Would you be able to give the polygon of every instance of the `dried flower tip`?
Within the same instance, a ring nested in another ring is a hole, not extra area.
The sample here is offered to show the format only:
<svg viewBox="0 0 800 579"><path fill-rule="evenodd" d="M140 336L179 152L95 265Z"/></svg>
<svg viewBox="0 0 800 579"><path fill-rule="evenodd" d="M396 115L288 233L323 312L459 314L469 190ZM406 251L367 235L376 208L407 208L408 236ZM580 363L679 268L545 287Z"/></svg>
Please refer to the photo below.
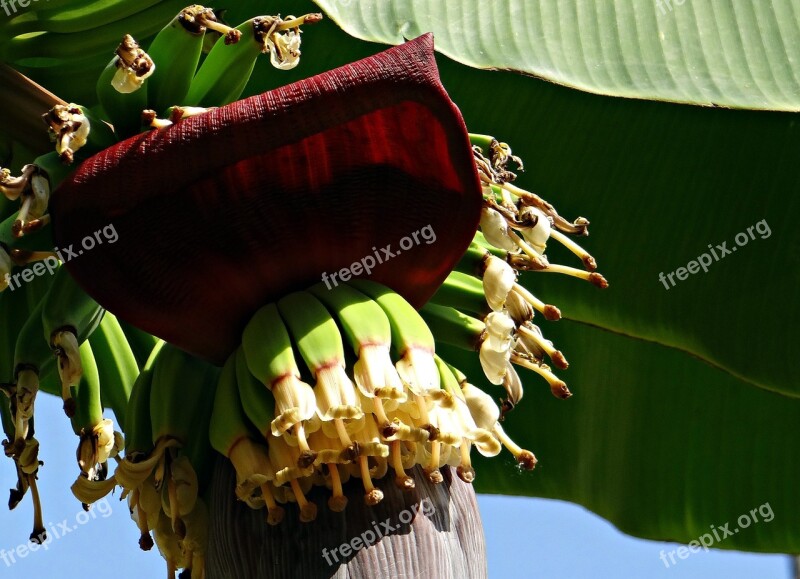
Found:
<svg viewBox="0 0 800 579"><path fill-rule="evenodd" d="M557 230L551 231L551 236L563 245L583 261L585 268L589 271L595 271L597 267L596 261L588 252L566 235Z"/></svg>
<svg viewBox="0 0 800 579"><path fill-rule="evenodd" d="M158 115L156 111L150 109L146 109L142 111L141 121L143 126L148 126L157 129L166 129L174 124L172 120L158 118Z"/></svg>
<svg viewBox="0 0 800 579"><path fill-rule="evenodd" d="M83 474L91 481L102 480L106 469L104 465L116 450L117 438L115 434L112 420L104 419L90 430L81 430L80 439L77 454L78 464Z"/></svg>
<svg viewBox="0 0 800 579"><path fill-rule="evenodd" d="M474 481L476 475L474 469L471 464L470 450L471 446L470 442L465 438L461 443L459 451L460 453L460 463L456 470L457 476L464 482L470 484Z"/></svg>
<svg viewBox="0 0 800 579"><path fill-rule="evenodd" d="M83 374L82 364L80 358L79 346L77 337L74 328L63 328L55 331L51 337L51 348L53 349L58 361L58 369L62 387L62 398L64 402L65 413L68 407L67 403L72 397L70 387L78 385ZM74 405L69 406L74 410Z"/></svg>
<svg viewBox="0 0 800 579"><path fill-rule="evenodd" d="M559 215L553 206L536 195L509 183L501 183L501 187L520 199L523 206L531 206L537 208L550 218L557 229L565 233L581 236L588 235L588 227L590 223L587 219L580 217L571 223Z"/></svg>
<svg viewBox="0 0 800 579"><path fill-rule="evenodd" d="M13 201L17 200L28 187L30 180L37 170L36 166L32 164L28 164L23 167L21 175L17 177L12 177L9 170L4 168L0 172L0 190L8 200Z"/></svg>
<svg viewBox="0 0 800 579"><path fill-rule="evenodd" d="M272 526L276 526L282 522L285 516L285 510L277 504L276 500L271 487L270 483L264 483L261 487L262 498L263 498L267 508L267 523Z"/></svg>
<svg viewBox="0 0 800 579"><path fill-rule="evenodd" d="M223 36L225 45L236 44L241 38L241 31L227 26L219 21L213 9L195 5L184 9L179 16L179 20L184 27L191 32L202 34L207 29L213 30Z"/></svg>
<svg viewBox="0 0 800 579"><path fill-rule="evenodd" d="M115 62L117 70L112 79L111 84L117 92L124 94L132 93L140 89L144 83L154 72L156 67L151 57L142 49L131 35L126 33L116 51L117 58Z"/></svg>
<svg viewBox="0 0 800 579"><path fill-rule="evenodd" d="M398 488L404 491L409 491L415 488L415 480L405 472L402 456L402 442L398 440L391 443L391 459L392 467L395 471L395 483Z"/></svg>
<svg viewBox="0 0 800 579"><path fill-rule="evenodd" d="M311 24L322 20L322 14L309 14L298 18L289 15L285 21L277 17L256 18L253 22L256 40L262 44L264 53L269 52L272 65L276 68L283 70L289 70L297 66L300 58L301 32L299 27L303 24L307 23Z"/></svg>
<svg viewBox="0 0 800 579"><path fill-rule="evenodd" d="M517 461L520 467L526 470L533 470L537 463L537 460L533 453L518 446L507 434L499 424L496 424L494 428L494 432L504 447L510 451Z"/></svg>
<svg viewBox="0 0 800 579"><path fill-rule="evenodd" d="M30 542L42 545L47 539L46 529L43 523L43 518L41 502L36 476L34 475L28 475L27 478L31 492L34 514L33 530L30 536Z"/></svg>
<svg viewBox="0 0 800 579"><path fill-rule="evenodd" d="M300 521L305 523L314 521L317 516L317 508L316 504L308 501L305 496L296 478L290 481L291 488L297 503L300 508Z"/></svg>
<svg viewBox="0 0 800 579"><path fill-rule="evenodd" d="M431 444L430 457L429 465L423 469L423 471L431 484L441 484L443 481L443 477L439 469L441 458L441 450L442 444L438 441L433 441Z"/></svg>
<svg viewBox="0 0 800 579"><path fill-rule="evenodd" d="M14 452L16 456L20 455L24 448L25 440L28 438L30 422L34 414L35 400L39 390L39 381L38 370L31 366L25 365L20 365L15 369L16 379L16 407L14 416L15 420L15 447Z"/></svg>
<svg viewBox="0 0 800 579"><path fill-rule="evenodd" d="M543 364L539 365L534 362L512 352L511 360L513 363L525 368L533 371L545 378L550 386L552 394L558 398L562 399L566 399L572 396L565 382L559 379L552 373L547 365Z"/></svg>
<svg viewBox="0 0 800 579"><path fill-rule="evenodd" d="M49 129L50 136L55 142L56 151L61 157L61 161L68 165L73 162L75 153L86 144L91 128L90 122L79 105L71 103L67 105L57 105L42 116Z"/></svg>
<svg viewBox="0 0 800 579"><path fill-rule="evenodd" d="M518 343L533 349L540 350L546 353L556 367L560 369L567 369L569 365L565 357L560 351L555 349L552 342L544 339L539 328L529 322L520 326L517 331Z"/></svg>
<svg viewBox="0 0 800 579"><path fill-rule="evenodd" d="M600 274L596 272L589 272L566 266L560 265L549 265L548 267L539 271L554 273L559 273L587 281L588 281L600 289L607 289L609 285L606 279Z"/></svg>
<svg viewBox="0 0 800 579"><path fill-rule="evenodd" d="M49 216L45 216L48 207L50 195L50 186L49 179L38 169L31 178L30 182L31 188L22 193L22 203L12 228L13 235L18 238L38 230L49 222Z"/></svg>
<svg viewBox="0 0 800 579"><path fill-rule="evenodd" d="M342 512L346 508L348 501L347 497L344 495L341 476L337 465L333 463L328 463L327 465L330 477L332 492L332 496L329 498L328 503L329 508L334 512Z"/></svg>

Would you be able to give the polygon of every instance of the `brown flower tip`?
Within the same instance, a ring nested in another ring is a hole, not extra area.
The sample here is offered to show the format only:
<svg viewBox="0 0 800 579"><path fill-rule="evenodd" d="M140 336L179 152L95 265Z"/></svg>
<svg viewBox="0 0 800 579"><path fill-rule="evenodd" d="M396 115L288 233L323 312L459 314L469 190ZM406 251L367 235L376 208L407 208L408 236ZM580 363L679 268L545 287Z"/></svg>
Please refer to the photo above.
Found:
<svg viewBox="0 0 800 579"><path fill-rule="evenodd" d="M433 484L441 484L443 481L443 477L441 473L438 468L433 470L424 470L425 474L429 481Z"/></svg>
<svg viewBox="0 0 800 579"><path fill-rule="evenodd" d="M546 320L551 321L556 321L560 320L562 316L559 308L555 306L547 304L549 305L545 305L544 312L544 316Z"/></svg>
<svg viewBox="0 0 800 579"><path fill-rule="evenodd" d="M567 369L569 366L569 364L562 352L557 350L552 353L551 358L552 361L555 366L560 369Z"/></svg>
<svg viewBox="0 0 800 579"><path fill-rule="evenodd" d="M414 479L408 476L399 476L395 478L395 483L398 488L403 491L410 491L415 489L415 483Z"/></svg>
<svg viewBox="0 0 800 579"><path fill-rule="evenodd" d="M297 464L299 468L304 469L310 467L315 461L318 454L317 452L309 450L303 451L298 459Z"/></svg>
<svg viewBox="0 0 800 579"><path fill-rule="evenodd" d="M518 465L525 470L533 470L538 462L534 454L526 450L522 450L517 457Z"/></svg>
<svg viewBox="0 0 800 579"><path fill-rule="evenodd" d="M328 506L332 512L343 512L348 504L348 499L344 496L331 496L328 500Z"/></svg>
<svg viewBox="0 0 800 579"><path fill-rule="evenodd" d="M458 466L456 471L459 478L464 482L470 484L474 481L476 474L474 468L468 467Z"/></svg>
<svg viewBox="0 0 800 579"><path fill-rule="evenodd" d="M270 508L268 510L267 523L272 526L276 526L282 522L285 516L285 511L282 507L278 507Z"/></svg>
<svg viewBox="0 0 800 579"><path fill-rule="evenodd" d="M592 284L601 289L608 289L609 285L606 279L601 275L597 273L590 273L589 280Z"/></svg>
<svg viewBox="0 0 800 579"><path fill-rule="evenodd" d="M381 502L384 498L384 494L381 490L373 488L373 489L366 493L364 499L365 504L369 506L374 506Z"/></svg>
<svg viewBox="0 0 800 579"><path fill-rule="evenodd" d="M551 390L552 394L558 398L563 399L569 399L572 395L567 386L563 381L556 381L551 386Z"/></svg>
<svg viewBox="0 0 800 579"><path fill-rule="evenodd" d="M153 538L149 532L147 533L142 533L139 540L139 546L142 551L149 551L153 548L154 544Z"/></svg>
<svg viewBox="0 0 800 579"><path fill-rule="evenodd" d="M304 523L312 522L316 519L318 510L316 504L311 502L307 502L301 507L300 514L300 521Z"/></svg>

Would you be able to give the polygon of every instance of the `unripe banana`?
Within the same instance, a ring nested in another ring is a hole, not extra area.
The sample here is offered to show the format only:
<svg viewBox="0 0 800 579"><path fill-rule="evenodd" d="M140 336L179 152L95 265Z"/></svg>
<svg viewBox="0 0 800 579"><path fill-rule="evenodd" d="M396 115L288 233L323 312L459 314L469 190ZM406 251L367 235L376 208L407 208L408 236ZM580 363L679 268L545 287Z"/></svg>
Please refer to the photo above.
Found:
<svg viewBox="0 0 800 579"><path fill-rule="evenodd" d="M384 410L384 398L388 403L389 410L395 408L407 398L402 382L390 358L390 352L392 328L389 320L382 308L373 300L362 293L344 284L328 290L323 284L317 284L309 290L334 314L343 329L354 352L359 357L353 368L354 380L364 396L374 399L374 411L382 427L392 429Z"/></svg>
<svg viewBox="0 0 800 579"><path fill-rule="evenodd" d="M141 112L147 109L147 88L145 84L148 77L154 73L155 66L152 60L140 47L132 36L125 35L118 47L114 56L99 77L96 89L98 99L106 115L114 127L117 138L121 140L140 132L142 127Z"/></svg>
<svg viewBox="0 0 800 579"><path fill-rule="evenodd" d="M99 362L98 366L100 375L101 392L103 405L112 410L121 429L125 432L126 420L126 412L133 384L137 378L139 371L137 363L126 337L116 317L111 312L106 312L96 330L89 338L93 352Z"/></svg>
<svg viewBox="0 0 800 579"><path fill-rule="evenodd" d="M481 318L492 311L487 302L482 283L479 278L459 271L452 271L430 301L435 304L451 307L463 312L467 312Z"/></svg>
<svg viewBox="0 0 800 579"><path fill-rule="evenodd" d="M66 268L62 265L55 273L51 287L43 303L42 314L43 336L55 353L58 360L58 368L62 383L62 394L65 404L65 411L69 417L72 406L70 402L69 387L78 384L82 371L78 348L91 334L99 324L105 311L79 287Z"/></svg>
<svg viewBox="0 0 800 579"><path fill-rule="evenodd" d="M137 462L148 455L153 448L150 403L152 384L152 365L164 343L160 341L155 347L135 381L132 387L125 414L125 454L126 460Z"/></svg>
<svg viewBox="0 0 800 579"><path fill-rule="evenodd" d="M278 68L289 69L296 65L299 58L300 33L299 28L300 24L318 22L322 18L321 14L310 14L299 18L284 21L278 17L265 16L254 18L243 23L235 29L241 33L241 37L235 45L228 46L227 37L218 40L205 59L192 82L184 104L203 107L220 106L230 103L238 99L244 90L255 66L259 53L270 51L272 64Z"/></svg>
<svg viewBox="0 0 800 579"><path fill-rule="evenodd" d="M186 96L197 69L202 50L206 24L213 24L216 20L212 10L199 5L193 5L185 8L157 34L147 51L157 68L147 83L147 108L163 113L168 107L184 104Z"/></svg>
<svg viewBox="0 0 800 579"><path fill-rule="evenodd" d="M276 304L268 304L257 311L246 326L242 338L242 349L249 371L261 384L254 384L252 380L244 380L239 383L240 395L247 415L265 439L270 435L279 436L301 426L308 434L318 428L316 417L316 399L313 389L301 379L289 334Z"/></svg>
<svg viewBox="0 0 800 579"><path fill-rule="evenodd" d="M245 414L240 395L243 386L260 389L264 398L271 398L270 392L249 373L243 352L240 347L229 357L219 377L209 433L212 446L231 461L236 472L237 479L236 496L252 507L259 505L259 497L266 503L269 512L268 519L269 524L276 524L283 519L283 509L277 506L269 482L275 480L275 470L269 458L267 447L256 442L260 435L254 431Z"/></svg>
<svg viewBox="0 0 800 579"><path fill-rule="evenodd" d="M316 382L314 391L316 396L318 414L324 422L339 419L361 419L363 415L355 388L345 372L345 355L341 336L335 321L322 303L309 292L302 291L290 294L278 301L278 309L299 351Z"/></svg>

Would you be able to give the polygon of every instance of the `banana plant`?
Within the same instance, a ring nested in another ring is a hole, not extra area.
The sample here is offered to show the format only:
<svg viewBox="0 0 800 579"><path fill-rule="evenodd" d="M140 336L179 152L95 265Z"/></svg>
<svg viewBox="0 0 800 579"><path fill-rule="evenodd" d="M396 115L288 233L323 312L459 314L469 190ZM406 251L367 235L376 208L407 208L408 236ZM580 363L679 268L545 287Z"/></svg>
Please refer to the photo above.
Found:
<svg viewBox="0 0 800 579"><path fill-rule="evenodd" d="M264 4L244 1L224 15L165 2L142 3L136 12L101 1L80 9L51 1L49 7L4 21L0 57L64 98L47 117L57 150L3 177L7 204L2 251L8 269L50 258L63 262L56 277L73 279L86 295L58 290L23 307L46 309L44 343L54 348L62 387L50 386L56 370L39 361L34 331L20 333L33 361L12 360L19 327L8 327L4 425L23 489L35 484L38 468L32 414L37 388L95 410L77 426L83 463L73 491L85 504L124 487L145 548L157 544L169 566L212 576L258 574L261 564L291 576L315 576L329 568L318 553L373 519L403 512L408 496L432 501L453 526L436 534L419 517L408 528L425 550L451 546L449 561L418 559L398 533L334 561L352 572L369 572L372 553L403 553L410 568L447 577L485 574L480 541L455 544L445 536L480 537L472 490L562 498L586 505L634 536L685 541L766 501L786 519L737 533L719 547L771 552L796 552L794 492L799 474L786 430L798 414L790 333L778 320L792 319L794 286L768 244L796 242L785 211L775 211L794 183L785 154L794 138L792 115L726 110L722 107L795 111L792 65L780 50L798 41L778 16L787 2L745 11L716 11L665 2L644 9L624 0L582 6L611 26L593 28L572 2L441 3L317 2L345 31L360 38L389 43L418 38L383 54L315 15L311 3L293 3L309 17L252 17ZM149 441L141 425L157 416L159 424L209 424L212 445L226 460L214 466L193 436L153 428ZM101 395L136 441L109 479L106 462L125 446L96 412L98 370ZM183 414L178 393L203 386L208 406ZM133 396L138 408L118 409L138 381L151 381L166 403L151 395ZM538 458L517 443L532 447L549 468L524 475L495 457L504 446L521 469L533 469ZM606 96L589 95L511 73L470 68L507 68ZM287 559L282 527L293 525L304 538ZM61 250L86 237L96 240L74 260ZM762 478L741 469L742 452L764 465ZM611 98L619 96L716 106L708 109ZM437 48L461 63L432 60L431 31ZM96 248L109 224L121 241ZM105 39L126 35L110 62ZM608 284L584 245L594 248L613 287ZM221 536L235 537L236 549L215 547ZM286 239L295 239L299 257L285 251ZM268 72L262 49L282 75ZM583 270L555 263L578 258ZM148 360L138 380L129 369ZM46 31L36 44L23 34ZM404 252L390 249L405 234ZM303 67L298 65L303 24Z"/></svg>

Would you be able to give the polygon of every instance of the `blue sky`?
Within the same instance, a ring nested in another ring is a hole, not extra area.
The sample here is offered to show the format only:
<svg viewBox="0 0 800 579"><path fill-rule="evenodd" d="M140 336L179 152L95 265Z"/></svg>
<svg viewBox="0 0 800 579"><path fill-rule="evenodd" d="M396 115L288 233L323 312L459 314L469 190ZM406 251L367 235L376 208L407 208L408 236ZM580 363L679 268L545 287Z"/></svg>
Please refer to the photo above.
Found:
<svg viewBox="0 0 800 579"><path fill-rule="evenodd" d="M758 577L762 579L791 579L790 558L780 555L759 555L726 551L698 552L667 568L659 556L660 552L674 550L678 545L633 539L620 533L610 523L578 506L557 501L481 495L479 501L486 536L490 576L510 579L543 578L551 579L596 577L693 579L723 577L730 579ZM163 559L154 551L145 554L138 549L138 532L127 511L127 505L112 497L109 502L94 510L94 516L84 514L69 489L77 473L75 458L76 440L62 411L60 400L43 395L37 404L37 435L42 444L40 459L46 461L39 476L46 526L74 528L71 532L49 543L46 550L27 552L22 559L15 552L13 563L9 554L28 542L32 519L31 503L28 499L14 511L0 510L0 579L50 577L57 575L60 579L83 579L93 573L113 575L117 579L161 578L165 575ZM7 489L16 484L11 463L4 459L0 464L0 507L7 501Z"/></svg>

